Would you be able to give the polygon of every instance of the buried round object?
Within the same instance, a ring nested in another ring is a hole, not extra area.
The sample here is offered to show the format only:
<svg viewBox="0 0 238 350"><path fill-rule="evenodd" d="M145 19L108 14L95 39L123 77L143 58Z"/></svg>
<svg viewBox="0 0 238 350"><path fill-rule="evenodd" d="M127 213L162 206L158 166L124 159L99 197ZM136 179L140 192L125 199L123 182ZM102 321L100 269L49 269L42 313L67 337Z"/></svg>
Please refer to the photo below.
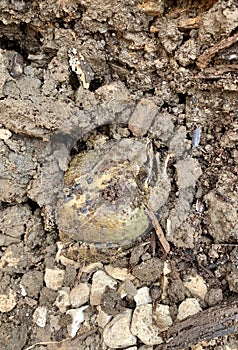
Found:
<svg viewBox="0 0 238 350"><path fill-rule="evenodd" d="M57 206L57 222L62 240L71 239L82 242L93 243L99 248L121 246L129 244L142 235L150 228L150 221L144 209L148 205L151 194L151 183L157 184L158 170L155 165L152 146L148 139L141 141L134 138L124 138L120 140L109 140L93 149L76 155L72 160L64 178L64 199L60 200ZM169 188L164 196L162 203L168 198Z"/></svg>

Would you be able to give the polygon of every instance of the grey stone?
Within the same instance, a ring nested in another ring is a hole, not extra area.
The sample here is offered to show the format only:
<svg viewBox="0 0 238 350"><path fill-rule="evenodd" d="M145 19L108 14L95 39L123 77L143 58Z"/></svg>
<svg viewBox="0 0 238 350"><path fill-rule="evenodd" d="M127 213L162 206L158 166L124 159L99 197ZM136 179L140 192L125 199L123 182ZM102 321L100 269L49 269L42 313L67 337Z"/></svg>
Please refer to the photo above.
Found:
<svg viewBox="0 0 238 350"><path fill-rule="evenodd" d="M137 105L129 120L129 128L135 136L139 137L145 135L150 127L153 121L158 110L158 108L156 104L152 101L148 99L144 98L142 98Z"/></svg>

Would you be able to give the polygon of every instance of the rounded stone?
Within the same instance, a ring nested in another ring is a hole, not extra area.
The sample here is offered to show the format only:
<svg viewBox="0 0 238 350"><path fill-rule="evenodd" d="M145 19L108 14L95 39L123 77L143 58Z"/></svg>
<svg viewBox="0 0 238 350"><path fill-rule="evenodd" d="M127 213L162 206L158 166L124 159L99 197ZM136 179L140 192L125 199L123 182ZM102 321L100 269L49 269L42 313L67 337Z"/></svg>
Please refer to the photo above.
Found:
<svg viewBox="0 0 238 350"><path fill-rule="evenodd" d="M98 244L103 246L124 245L130 243L149 229L150 225L150 221L145 211L145 200L144 200L148 179L150 175L147 147L149 142L143 142L134 138L128 139L124 138L118 141L114 140L110 140L96 147L95 149L80 153L73 158L64 178L64 199L58 202L56 216L61 238L63 240L70 238L76 241Z"/></svg>

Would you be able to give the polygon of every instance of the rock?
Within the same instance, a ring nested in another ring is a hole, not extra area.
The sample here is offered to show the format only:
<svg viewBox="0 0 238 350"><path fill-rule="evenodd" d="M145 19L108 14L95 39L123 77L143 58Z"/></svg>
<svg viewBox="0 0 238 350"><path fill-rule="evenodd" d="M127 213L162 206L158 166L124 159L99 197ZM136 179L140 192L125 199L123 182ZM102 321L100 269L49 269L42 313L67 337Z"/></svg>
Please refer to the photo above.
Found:
<svg viewBox="0 0 238 350"><path fill-rule="evenodd" d="M202 310L199 303L197 299L193 298L187 298L179 305L177 318L180 320L184 319L187 317L195 314Z"/></svg>
<svg viewBox="0 0 238 350"><path fill-rule="evenodd" d="M46 324L46 322L47 310L45 306L41 306L37 307L33 314L33 320L36 324L38 326L42 328L44 328Z"/></svg>
<svg viewBox="0 0 238 350"><path fill-rule="evenodd" d="M126 303L120 296L120 295L117 290L106 287L106 289L102 296L101 303L102 310L106 312L108 314L114 316L123 312L126 308Z"/></svg>
<svg viewBox="0 0 238 350"><path fill-rule="evenodd" d="M136 287L134 285L131 281L127 280L126 281L122 283L118 289L118 292L121 298L123 298L127 296L130 298L134 298L135 294L136 296L137 291Z"/></svg>
<svg viewBox="0 0 238 350"><path fill-rule="evenodd" d="M103 271L98 271L94 273L92 281L92 285L90 299L90 304L93 305L99 305L101 301L102 297L103 294L106 289L107 286L113 289L116 287L117 283L114 279L109 276Z"/></svg>
<svg viewBox="0 0 238 350"><path fill-rule="evenodd" d="M72 259L67 258L63 255L61 255L62 251L64 247L64 244L61 242L57 242L56 244L58 249L55 257L55 261L58 263L60 263L65 266L71 266L76 269L82 268L81 267L81 263L76 261L70 260Z"/></svg>
<svg viewBox="0 0 238 350"><path fill-rule="evenodd" d="M170 152L174 154L177 159L181 159L181 158L186 150L187 150L191 147L189 143L188 145L188 141L186 138L187 129L183 126L181 126L177 129L176 133L173 133L171 139L169 140L169 144ZM177 170L177 172L179 171L181 167L180 166Z"/></svg>
<svg viewBox="0 0 238 350"><path fill-rule="evenodd" d="M62 315L57 314L59 315L50 315L49 317L49 321L51 332L58 331L63 326L60 324L61 316Z"/></svg>
<svg viewBox="0 0 238 350"><path fill-rule="evenodd" d="M0 312L8 312L12 310L16 305L17 301L16 299L17 296L15 291L10 288L9 288L5 294L0 294Z"/></svg>
<svg viewBox="0 0 238 350"><path fill-rule="evenodd" d="M66 312L66 314L71 316L72 320L72 323L69 325L67 325L67 329L69 334L72 338L75 337L76 334L80 327L80 324L84 322L84 316L83 311L88 308L88 304L87 306L83 306L80 308L75 309L71 309Z"/></svg>
<svg viewBox="0 0 238 350"><path fill-rule="evenodd" d="M123 281L128 280L134 280L132 279L136 278L129 273L127 268L122 268L114 267L111 265L106 265L105 268L105 270L108 274L109 275L115 279Z"/></svg>
<svg viewBox="0 0 238 350"><path fill-rule="evenodd" d="M37 305L37 301L33 299L26 296L24 299L24 302L32 308L36 306Z"/></svg>
<svg viewBox="0 0 238 350"><path fill-rule="evenodd" d="M129 120L129 128L133 134L135 136L139 137L145 135L150 127L158 111L158 108L156 104L152 101L146 98L142 98L137 105Z"/></svg>
<svg viewBox="0 0 238 350"><path fill-rule="evenodd" d="M138 288L136 295L135 294L134 299L135 301L137 306L140 305L147 304L152 302L149 292L150 291L148 287L143 287L139 289Z"/></svg>
<svg viewBox="0 0 238 350"><path fill-rule="evenodd" d="M109 315L101 309L101 306L98 306L97 308L98 312L97 319L96 318L99 327L104 328L108 322L113 318L111 317L113 316Z"/></svg>
<svg viewBox="0 0 238 350"><path fill-rule="evenodd" d="M89 298L90 290L91 288L89 284L87 283L81 283L73 287L73 288L70 293L70 301L71 305L75 308L77 308L88 302Z"/></svg>
<svg viewBox="0 0 238 350"><path fill-rule="evenodd" d="M236 181L224 176L225 177L219 180L222 181L224 185L217 186L215 190L210 191L205 197L208 208L206 215L206 222L209 227L209 233L214 239L215 243L225 243L231 241L237 241L238 223L238 216L237 212L238 207L237 202L237 191L232 191L233 186L231 181ZM220 196L216 195L219 193L225 196L225 198L229 198L229 200L225 200Z"/></svg>
<svg viewBox="0 0 238 350"><path fill-rule="evenodd" d="M46 268L45 273L44 279L47 287L52 290L56 291L61 288L63 284L65 271L60 269L52 269Z"/></svg>
<svg viewBox="0 0 238 350"><path fill-rule="evenodd" d="M135 308L132 319L131 326L131 330L132 334L136 336L146 345L153 345L160 344L164 341L163 340L159 335L160 331L158 327L154 324L152 317L152 306L151 304L148 304L144 305L140 305Z"/></svg>
<svg viewBox="0 0 238 350"><path fill-rule="evenodd" d="M44 286L40 292L40 296L39 300L41 305L53 304L55 301L57 297L57 292L50 289Z"/></svg>
<svg viewBox="0 0 238 350"><path fill-rule="evenodd" d="M169 306L167 305L161 304L157 304L153 315L153 319L154 319L156 324L160 330L161 332L166 330L171 326L173 322L171 317L170 314Z"/></svg>
<svg viewBox="0 0 238 350"><path fill-rule="evenodd" d="M204 300L207 293L207 286L204 280L201 276L197 275L195 276L186 276L186 280L184 283L184 285L190 292L194 297L198 297L202 300Z"/></svg>
<svg viewBox="0 0 238 350"><path fill-rule="evenodd" d="M234 292L238 293L238 271L234 269L226 278L229 285L229 289Z"/></svg>
<svg viewBox="0 0 238 350"><path fill-rule="evenodd" d="M62 284L66 287L68 287L72 288L74 285L77 272L76 273L76 268L70 265L67 265L65 269L64 283Z"/></svg>
<svg viewBox="0 0 238 350"><path fill-rule="evenodd" d="M26 226L31 217L30 209L28 205L24 205L20 206L15 204L14 206L10 206L2 210L1 211L0 223L1 229L1 234L3 235L1 239L1 245L8 245L8 243L18 242L21 237L25 235ZM0 189L3 190L2 185L1 185ZM2 201L2 196L1 199Z"/></svg>
<svg viewBox="0 0 238 350"><path fill-rule="evenodd" d="M20 282L19 287L21 291L21 295L25 297L27 296L27 293L25 288Z"/></svg>
<svg viewBox="0 0 238 350"><path fill-rule="evenodd" d="M193 158L185 158L187 159L179 160L175 166L176 168L177 180L177 184L179 188L180 191L184 189L187 189L188 187L195 188L196 182L198 178L202 175L202 171L200 166L198 160Z"/></svg>
<svg viewBox="0 0 238 350"><path fill-rule="evenodd" d="M33 297L37 297L39 293L43 286L43 274L41 271L37 271L33 270L25 273L24 274L21 280L21 283L25 288L27 295Z"/></svg>
<svg viewBox="0 0 238 350"><path fill-rule="evenodd" d="M0 138L1 140L5 140L9 139L12 135L12 132L11 134L10 130L2 128L0 128Z"/></svg>
<svg viewBox="0 0 238 350"><path fill-rule="evenodd" d="M164 142L168 140L173 134L174 126L172 118L172 114L171 116L167 111L162 113L160 112L156 115L154 124L151 126L150 131L158 138Z"/></svg>
<svg viewBox="0 0 238 350"><path fill-rule="evenodd" d="M167 280L169 283L167 284L166 291L169 298L172 303L176 303L180 302L184 300L186 295L186 291L184 285L181 280L182 279L171 279L171 278Z"/></svg>
<svg viewBox="0 0 238 350"><path fill-rule="evenodd" d="M67 309L67 308L70 304L70 300L69 293L70 290L69 287L63 287L62 290L59 290L58 293L56 300L54 304L55 305L58 307L61 313L65 313Z"/></svg>
<svg viewBox="0 0 238 350"><path fill-rule="evenodd" d="M94 263L89 263L91 264L87 265L82 268L82 272L88 274L92 273L92 272L103 268L103 264L100 262L92 262Z"/></svg>
<svg viewBox="0 0 238 350"><path fill-rule="evenodd" d="M113 349L118 348L125 348L129 346L135 345L137 341L136 337L130 332L130 322L131 320L132 310L128 309L126 309L123 313L119 314L113 318L113 320L108 323L105 328L103 334L103 339L105 343L108 347Z"/></svg>
<svg viewBox="0 0 238 350"><path fill-rule="evenodd" d="M220 288L211 288L208 292L205 299L209 306L213 306L219 303L223 300L223 296L222 289Z"/></svg>
<svg viewBox="0 0 238 350"><path fill-rule="evenodd" d="M152 259L145 261L138 265L133 268L132 272L133 276L137 277L140 281L147 281L154 282L159 279L162 273L163 269L163 263L160 259L156 258L152 258Z"/></svg>

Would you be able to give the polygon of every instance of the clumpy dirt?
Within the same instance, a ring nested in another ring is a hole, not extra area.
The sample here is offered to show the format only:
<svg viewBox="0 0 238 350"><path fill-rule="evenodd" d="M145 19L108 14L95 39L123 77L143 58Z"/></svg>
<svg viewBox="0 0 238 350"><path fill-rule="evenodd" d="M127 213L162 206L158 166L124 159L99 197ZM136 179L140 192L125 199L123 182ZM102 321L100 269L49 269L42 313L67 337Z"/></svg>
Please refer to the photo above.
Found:
<svg viewBox="0 0 238 350"><path fill-rule="evenodd" d="M238 153L237 149L238 133L238 4L236 0L180 1L73 0L33 1L3 1L0 5L0 278L0 349L8 350L99 349L237 349L238 281L238 180ZM59 230L56 209L64 198L64 175L76 155L94 149L101 139L112 140L131 139L135 137L142 142L151 142L155 160L140 175L140 182L153 169L150 194L145 205L157 218L149 232L127 246L106 247L103 252L99 244L85 244L65 237Z"/></svg>

